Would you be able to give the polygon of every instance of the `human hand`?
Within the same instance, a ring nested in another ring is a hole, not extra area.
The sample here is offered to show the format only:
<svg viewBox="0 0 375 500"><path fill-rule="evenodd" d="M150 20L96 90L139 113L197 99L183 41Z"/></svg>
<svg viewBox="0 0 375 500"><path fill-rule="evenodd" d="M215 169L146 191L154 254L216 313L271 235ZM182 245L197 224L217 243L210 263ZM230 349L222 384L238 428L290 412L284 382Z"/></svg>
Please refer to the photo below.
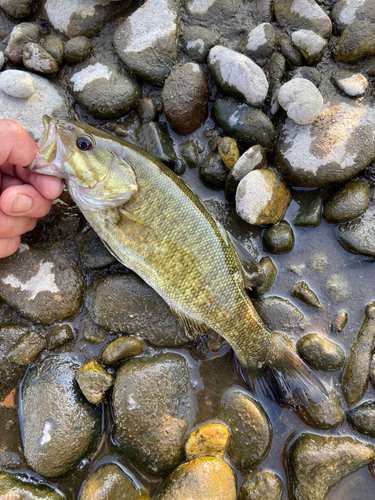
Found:
<svg viewBox="0 0 375 500"><path fill-rule="evenodd" d="M37 154L38 147L35 142L19 124L11 120L0 120L0 258L8 256L15 252L19 247L21 235L35 228L38 218L47 215L51 207L52 201L60 195L62 186L61 179L29 172L23 168L31 163Z"/></svg>

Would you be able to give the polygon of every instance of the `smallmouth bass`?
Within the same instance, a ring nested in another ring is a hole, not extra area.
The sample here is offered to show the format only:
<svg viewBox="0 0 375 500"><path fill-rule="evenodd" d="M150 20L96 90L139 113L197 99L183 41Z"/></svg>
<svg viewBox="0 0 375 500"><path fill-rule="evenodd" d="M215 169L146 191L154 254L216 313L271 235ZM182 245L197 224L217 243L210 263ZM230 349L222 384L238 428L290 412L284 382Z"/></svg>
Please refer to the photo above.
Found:
<svg viewBox="0 0 375 500"><path fill-rule="evenodd" d="M114 256L127 267L134 271L164 299L191 337L213 329L230 343L240 363L248 369L250 380L258 379L267 396L280 404L294 406L324 399L326 392L323 385L295 353L290 350L280 337L267 329L255 310L246 292L249 286L251 265L246 252L208 212L201 201L180 178L164 165L137 147L93 127L78 122L54 121L44 116L44 133L38 154L30 168L31 171L63 178L72 197L90 224Z"/></svg>

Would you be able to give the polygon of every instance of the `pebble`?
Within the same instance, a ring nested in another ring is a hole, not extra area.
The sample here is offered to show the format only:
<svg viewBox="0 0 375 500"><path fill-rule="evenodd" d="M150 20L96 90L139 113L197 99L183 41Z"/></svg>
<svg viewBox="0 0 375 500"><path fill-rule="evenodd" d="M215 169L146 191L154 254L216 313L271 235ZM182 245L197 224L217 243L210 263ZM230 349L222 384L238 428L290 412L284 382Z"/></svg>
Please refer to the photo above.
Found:
<svg viewBox="0 0 375 500"><path fill-rule="evenodd" d="M182 48L187 55L195 61L199 63L205 63L210 49L219 43L220 39L220 35L213 30L200 26L194 25L192 26L187 26L184 31L181 37Z"/></svg>
<svg viewBox="0 0 375 500"><path fill-rule="evenodd" d="M242 485L240 492L239 500L282 500L283 494L283 484L281 478L273 472L261 469L250 474L246 479Z"/></svg>
<svg viewBox="0 0 375 500"><path fill-rule="evenodd" d="M9 361L6 356L9 351L21 340L28 330L23 326L15 324L10 324L8 325L0 326L0 402L20 383L26 370L26 365L18 365Z"/></svg>
<svg viewBox="0 0 375 500"><path fill-rule="evenodd" d="M345 301L350 295L350 290L348 281L340 274L333 274L328 277L326 282L325 289L327 293L331 298L334 302L338 302Z"/></svg>
<svg viewBox="0 0 375 500"><path fill-rule="evenodd" d="M187 460L191 460L201 456L214 456L223 459L230 438L230 434L227 427L223 424L214 422L200 426L197 430L189 434L185 444L185 452Z"/></svg>
<svg viewBox="0 0 375 500"><path fill-rule="evenodd" d="M123 360L127 358L136 356L142 353L145 347L143 342L134 337L127 336L123 336L116 339L106 346L103 352L101 357L104 364L109 365L114 365Z"/></svg>
<svg viewBox="0 0 375 500"><path fill-rule="evenodd" d="M268 109L271 116L274 116L278 111L280 106L277 98L279 90L281 86L284 76L285 72L286 60L282 54L275 52L270 58L265 70L269 84L269 88Z"/></svg>
<svg viewBox="0 0 375 500"><path fill-rule="evenodd" d="M307 192L305 193L300 205L296 216L293 222L294 225L298 227L316 227L320 225L322 217L323 200L320 194L315 192Z"/></svg>
<svg viewBox="0 0 375 500"><path fill-rule="evenodd" d="M301 66L287 73L288 79L303 78L308 80L312 82L316 87L320 86L322 79L321 72L317 68L308 66Z"/></svg>
<svg viewBox="0 0 375 500"><path fill-rule="evenodd" d="M36 24L30 23L20 23L14 27L10 35L9 41L5 50L5 56L13 62L17 64L22 63L22 54L25 43L33 42L38 43L41 37L41 33L40 29Z"/></svg>
<svg viewBox="0 0 375 500"><path fill-rule="evenodd" d="M335 223L341 223L349 221L362 215L368 209L371 197L371 190L369 185L366 181L360 180L351 180L342 187L335 191L325 203L323 213L324 217L328 222Z"/></svg>
<svg viewBox="0 0 375 500"><path fill-rule="evenodd" d="M59 326L58 326L51 331L46 337L47 348L49 352L50 351L54 350L64 345L68 342L74 339L74 332L72 328L69 324L64 324Z"/></svg>
<svg viewBox="0 0 375 500"><path fill-rule="evenodd" d="M90 50L90 39L84 36L79 36L71 39L66 42L64 48L64 55L67 62L72 63L77 63L82 62L88 57Z"/></svg>
<svg viewBox="0 0 375 500"><path fill-rule="evenodd" d="M326 395L322 401L315 402L309 399L307 405L298 407L296 411L297 415L303 423L313 428L324 430L333 429L341 426L345 420L345 416L341 404L340 397L336 391L333 389L331 390L327 390L327 397Z"/></svg>
<svg viewBox="0 0 375 500"><path fill-rule="evenodd" d="M65 496L54 490L43 481L39 479L37 483L35 484L29 481L22 480L14 474L2 471L0 473L0 496L4 499L14 499L43 500L48 498L48 500L65 500Z"/></svg>
<svg viewBox="0 0 375 500"><path fill-rule="evenodd" d="M291 200L291 194L288 187L273 171L266 169L250 171L239 183L236 194L236 213L243 219L250 224L258 225L275 224L282 220L289 205Z"/></svg>
<svg viewBox="0 0 375 500"><path fill-rule="evenodd" d="M289 118L299 125L307 125L313 123L317 118L323 106L323 98L317 87L308 80L301 78L291 80L280 87L278 98L280 104L285 110Z"/></svg>
<svg viewBox="0 0 375 500"><path fill-rule="evenodd" d="M263 248L266 252L274 254L283 254L291 252L294 246L294 234L292 229L290 225L287 221L283 220L277 224L273 226L269 227L263 230L262 237Z"/></svg>
<svg viewBox="0 0 375 500"><path fill-rule="evenodd" d="M302 29L311 30L326 38L331 34L332 26L330 18L314 0L276 0L274 6L275 17L280 26L292 32Z"/></svg>
<svg viewBox="0 0 375 500"><path fill-rule="evenodd" d="M361 434L375 438L375 401L367 401L355 407L348 410L347 415L347 421L352 428Z"/></svg>
<svg viewBox="0 0 375 500"><path fill-rule="evenodd" d="M237 50L247 56L257 64L263 66L266 64L275 51L276 45L276 33L274 27L269 23L261 23L249 32L240 42L237 48Z"/></svg>
<svg viewBox="0 0 375 500"><path fill-rule="evenodd" d="M327 372L333 372L340 371L345 361L345 353L341 347L328 339L323 337L316 333L310 333L299 339L296 345L298 352L301 357L312 369Z"/></svg>
<svg viewBox="0 0 375 500"><path fill-rule="evenodd" d="M277 37L277 44L282 54L285 58L286 62L292 67L297 66L302 66L303 62L302 56L299 50L295 48L290 39L287 35L281 35Z"/></svg>
<svg viewBox="0 0 375 500"><path fill-rule="evenodd" d="M226 167L230 170L232 170L234 166L240 157L240 153L238 148L237 143L234 139L228 137L224 137L219 141L218 146L218 150L222 160Z"/></svg>
<svg viewBox="0 0 375 500"><path fill-rule="evenodd" d="M292 42L295 46L301 53L304 58L309 65L317 64L322 60L325 50L329 42L313 31L303 29L293 32L291 36Z"/></svg>
<svg viewBox="0 0 375 500"><path fill-rule="evenodd" d="M150 98L145 97L140 100L140 101L137 109L139 114L140 119L142 123L148 123L148 122L156 120L158 114L156 105L154 101Z"/></svg>
<svg viewBox="0 0 375 500"><path fill-rule="evenodd" d="M292 296L299 299L307 305L314 308L323 309L323 307L314 291L310 288L306 282L302 281L297 283L293 286L292 292Z"/></svg>
<svg viewBox="0 0 375 500"><path fill-rule="evenodd" d="M260 258L259 264L265 275L264 283L261 286L253 288L254 296L258 298L263 295L270 290L277 276L277 269L271 258L268 256Z"/></svg>
<svg viewBox="0 0 375 500"><path fill-rule="evenodd" d="M41 39L40 42L43 47L56 61L59 66L63 63L64 55L64 44L62 40L58 36L50 34Z"/></svg>
<svg viewBox="0 0 375 500"><path fill-rule="evenodd" d="M337 315L331 326L331 331L334 333L341 333L345 327L347 323L348 319L348 315L346 311L342 310Z"/></svg>
<svg viewBox="0 0 375 500"><path fill-rule="evenodd" d="M375 27L373 23L364 20L362 21L355 21L348 26L341 35L332 51L332 55L335 60L341 62L348 64L355 64L365 57L375 55L375 41L372 35Z"/></svg>
<svg viewBox="0 0 375 500"><path fill-rule="evenodd" d="M359 97L363 95L367 90L369 85L368 80L365 76L360 73L355 73L351 71L345 70L335 70L331 76L333 81L337 87L351 97Z"/></svg>
<svg viewBox="0 0 375 500"><path fill-rule="evenodd" d="M168 131L167 124L160 122L147 122L139 127L136 131L136 136L139 146L153 156L164 163L166 165L173 170L177 164L178 160L174 148L173 141Z"/></svg>
<svg viewBox="0 0 375 500"><path fill-rule="evenodd" d="M51 75L56 73L59 69L58 63L52 56L49 52L48 52L38 43L29 42L23 46L22 55L22 60L25 68L31 71L35 71L44 74Z"/></svg>
<svg viewBox="0 0 375 500"><path fill-rule="evenodd" d="M196 168L199 163L199 155L202 151L197 141L192 139L184 142L181 147L181 153L184 160L189 168Z"/></svg>
<svg viewBox="0 0 375 500"><path fill-rule="evenodd" d="M3 71L0 75L0 89L8 95L16 98L23 99L27 99L33 95L35 91L34 84L33 76L29 73L23 71L15 70L10 69L10 70Z"/></svg>
<svg viewBox="0 0 375 500"><path fill-rule="evenodd" d="M217 85L226 96L238 97L253 106L260 107L264 102L268 92L268 81L262 69L249 58L242 54L220 45L217 45L210 50L207 61L208 67Z"/></svg>
<svg viewBox="0 0 375 500"><path fill-rule="evenodd" d="M107 392L112 386L114 382L114 377L110 374L95 360L91 359L79 367L75 375L76 380L82 392L88 401L93 404L98 404L103 400Z"/></svg>
<svg viewBox="0 0 375 500"><path fill-rule="evenodd" d="M311 261L311 268L315 271L321 273L325 271L327 267L328 261L326 254L321 252L320 252L313 254Z"/></svg>
<svg viewBox="0 0 375 500"><path fill-rule="evenodd" d="M283 298L275 296L269 296L264 298L254 301L254 306L263 321L271 331L278 331L291 332L296 329L303 331L306 329L306 322L303 313L289 301Z"/></svg>
<svg viewBox="0 0 375 500"><path fill-rule="evenodd" d="M28 365L34 362L37 358L40 352L44 350L46 346L46 342L45 338L41 336L38 332L34 331L29 331L22 337L18 341L8 352L6 356L7 360L13 363L21 365Z"/></svg>
<svg viewBox="0 0 375 500"><path fill-rule="evenodd" d="M199 179L204 185L210 189L218 191L224 189L226 180L228 175L229 171L223 162L219 153L212 152L205 156L199 168Z"/></svg>
<svg viewBox="0 0 375 500"><path fill-rule="evenodd" d="M374 226L375 208L374 206L370 206L370 208L360 217L345 224L340 225L337 234L339 241L349 248L352 252L368 256L375 257L375 230Z"/></svg>

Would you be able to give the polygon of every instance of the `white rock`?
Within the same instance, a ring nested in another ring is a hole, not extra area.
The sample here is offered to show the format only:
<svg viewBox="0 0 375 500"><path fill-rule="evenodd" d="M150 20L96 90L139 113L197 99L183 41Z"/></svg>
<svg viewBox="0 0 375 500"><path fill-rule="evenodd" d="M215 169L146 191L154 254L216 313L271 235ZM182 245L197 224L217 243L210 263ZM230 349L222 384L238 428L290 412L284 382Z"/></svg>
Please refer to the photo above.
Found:
<svg viewBox="0 0 375 500"><path fill-rule="evenodd" d="M292 33L291 37L292 41L296 48L298 48L302 54L307 60L309 64L314 64L321 61L324 53L325 48L327 47L328 41L316 33L310 30L302 29Z"/></svg>
<svg viewBox="0 0 375 500"><path fill-rule="evenodd" d="M251 147L242 154L235 164L233 168L230 173L231 173L235 180L240 181L244 176L244 172L248 173L256 168L260 168L264 166L266 162L266 155L264 150L261 145L256 145Z"/></svg>
<svg viewBox="0 0 375 500"><path fill-rule="evenodd" d="M315 121L319 114L323 105L323 98L321 94L314 84L308 80L301 78L297 78L291 80L280 87L278 98L279 103L285 110L289 118L299 125L306 125Z"/></svg>
<svg viewBox="0 0 375 500"><path fill-rule="evenodd" d="M10 69L0 73L0 90L13 97L22 99L26 99L30 97L35 93L33 76L29 73L23 71L15 70Z"/></svg>
<svg viewBox="0 0 375 500"><path fill-rule="evenodd" d="M240 53L222 46L218 45L210 50L208 57L208 67L218 85L226 94L236 96L241 95L248 104L259 107L263 104L268 92L268 81L262 69L248 57Z"/></svg>
<svg viewBox="0 0 375 500"><path fill-rule="evenodd" d="M248 34L246 45L246 49L250 51L255 51L263 45L267 43L268 39L265 32L265 26L273 26L268 23L261 23Z"/></svg>
<svg viewBox="0 0 375 500"><path fill-rule="evenodd" d="M104 65L99 62L94 63L84 68L80 71L76 73L72 76L70 80L73 84L73 88L74 92L82 91L85 85L97 79L102 78L109 80L112 74L112 72L108 66Z"/></svg>
<svg viewBox="0 0 375 500"><path fill-rule="evenodd" d="M369 84L367 78L363 75L359 73L349 75L345 77L337 79L337 86L348 95L354 97L362 96L367 89Z"/></svg>

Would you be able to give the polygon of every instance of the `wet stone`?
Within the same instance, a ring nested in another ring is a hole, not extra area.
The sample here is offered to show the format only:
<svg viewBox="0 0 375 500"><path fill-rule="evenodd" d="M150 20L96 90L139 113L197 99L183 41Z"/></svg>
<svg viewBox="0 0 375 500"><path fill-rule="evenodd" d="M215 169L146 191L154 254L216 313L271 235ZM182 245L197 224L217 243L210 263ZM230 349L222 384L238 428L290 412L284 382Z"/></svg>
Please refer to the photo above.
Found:
<svg viewBox="0 0 375 500"><path fill-rule="evenodd" d="M324 436L306 433L295 440L288 452L288 469L294 500L325 500L331 489L338 484L346 477L368 464L374 457L374 450L372 446L347 436ZM314 481L310 480L313 476Z"/></svg>
<svg viewBox="0 0 375 500"><path fill-rule="evenodd" d="M337 70L332 73L331 77L333 81L337 87L348 95L352 97L358 97L363 95L367 89L369 84L367 78L360 73L356 73L346 70Z"/></svg>
<svg viewBox="0 0 375 500"><path fill-rule="evenodd" d="M257 65L264 66L275 51L276 39L275 28L269 23L261 23L249 32L240 42L237 48L237 50L253 60Z"/></svg>
<svg viewBox="0 0 375 500"><path fill-rule="evenodd" d="M350 295L349 284L345 278L339 274L333 274L328 277L325 287L326 292L331 298L335 302L340 302L346 300Z"/></svg>
<svg viewBox="0 0 375 500"><path fill-rule="evenodd" d="M204 185L210 189L218 191L224 189L226 180L229 172L228 168L224 164L219 153L213 153L208 154L203 160L199 168L199 178Z"/></svg>
<svg viewBox="0 0 375 500"><path fill-rule="evenodd" d="M88 57L90 50L90 41L87 37L83 36L78 36L80 37L75 37L69 40L65 43L64 50L64 55L67 62L72 63L77 63L82 62Z"/></svg>
<svg viewBox="0 0 375 500"><path fill-rule="evenodd" d="M0 405L0 427L2 431L0 435L0 468L10 470L26 468L26 462L22 454L22 446L18 411L15 407L10 408ZM0 394L0 402L2 399L1 392ZM15 397L16 399L17 394L16 392ZM1 491L1 485L0 487L0 493Z"/></svg>
<svg viewBox="0 0 375 500"><path fill-rule="evenodd" d="M297 283L293 286L292 292L292 296L299 299L307 305L315 308L322 309L323 307L314 291L310 288L306 282L302 281Z"/></svg>
<svg viewBox="0 0 375 500"><path fill-rule="evenodd" d="M309 30L299 30L291 34L292 41L295 46L299 50L306 61L309 65L317 64L322 60L324 53L328 43L329 42L313 31Z"/></svg>
<svg viewBox="0 0 375 500"><path fill-rule="evenodd" d="M133 337L119 337L106 346L102 354L102 360L104 364L109 365L115 365L120 361L130 357L136 356L142 353L144 349L144 344L139 340Z"/></svg>
<svg viewBox="0 0 375 500"><path fill-rule="evenodd" d="M270 290L276 278L277 274L277 270L275 265L270 257L268 256L260 258L259 264L265 275L264 283L260 286L253 289L254 295L255 297L259 297L263 295Z"/></svg>
<svg viewBox="0 0 375 500"><path fill-rule="evenodd" d="M101 411L88 403L83 397L75 382L75 373L79 366L68 355L50 356L30 368L22 384L21 391L21 424L24 453L30 467L39 474L46 477L56 477L62 475L75 465L88 451L99 434L101 426Z"/></svg>
<svg viewBox="0 0 375 500"><path fill-rule="evenodd" d="M80 493L79 500L111 500L150 500L150 497L143 488L136 486L132 477L123 466L113 463L108 463L98 468L88 477L84 483Z"/></svg>
<svg viewBox="0 0 375 500"><path fill-rule="evenodd" d="M147 123L156 119L157 115L157 110L155 102L152 99L144 97L140 101L137 109L139 114L140 119L142 123Z"/></svg>
<svg viewBox="0 0 375 500"><path fill-rule="evenodd" d="M51 54L44 49L39 43L34 43L30 42L23 45L22 56L22 60L24 65L27 69L31 71L35 71L40 73L49 75L53 74L57 72L59 68L57 61L53 58Z"/></svg>
<svg viewBox="0 0 375 500"><path fill-rule="evenodd" d="M38 332L34 331L30 331L25 334L7 353L6 357L9 362L14 363L25 366L30 364L34 362L37 358L40 352L44 350L46 346L46 342L45 338L41 336Z"/></svg>
<svg viewBox="0 0 375 500"><path fill-rule="evenodd" d="M163 106L163 110L170 125L178 134L185 135L189 135L199 128L206 121L208 110L208 93L209 91L207 79L203 70L197 63L189 63L175 67L165 81L161 95Z"/></svg>
<svg viewBox="0 0 375 500"><path fill-rule="evenodd" d="M371 196L371 190L369 185L366 181L360 180L352 180L339 189L334 192L324 205L324 209L323 213L324 217L328 222L335 223L341 223L349 221L360 216L368 209Z"/></svg>
<svg viewBox="0 0 375 500"><path fill-rule="evenodd" d="M375 438L375 401L367 401L355 407L348 410L347 415L347 420L350 425L358 432L365 435Z"/></svg>
<svg viewBox="0 0 375 500"><path fill-rule="evenodd" d="M291 200L291 194L287 185L273 171L266 169L254 170L247 174L240 182L237 188L236 195L236 213L247 222L251 224L257 225L276 224L282 220L289 205Z"/></svg>
<svg viewBox="0 0 375 500"><path fill-rule="evenodd" d="M182 144L181 151L184 160L189 168L197 168L199 161L199 153L202 151L197 141L190 139Z"/></svg>
<svg viewBox="0 0 375 500"><path fill-rule="evenodd" d="M64 56L64 45L62 40L58 36L54 35L48 35L42 38L40 42L43 47L56 61L59 66L62 64Z"/></svg>
<svg viewBox="0 0 375 500"><path fill-rule="evenodd" d="M274 7L274 11L276 19L280 26L289 30L290 31L296 31L302 29L311 30L326 38L330 35L332 28L331 22L328 16L314 0L276 0Z"/></svg>
<svg viewBox="0 0 375 500"><path fill-rule="evenodd" d="M93 404L98 404L103 400L107 392L112 386L114 382L113 376L108 373L96 360L92 359L79 367L79 368L76 372L75 378L82 392L88 401Z"/></svg>
<svg viewBox="0 0 375 500"><path fill-rule="evenodd" d="M264 251L274 254L283 254L291 252L294 246L294 234L292 229L288 222L283 220L275 225L267 228L263 231L262 235L262 239Z"/></svg>
<svg viewBox="0 0 375 500"><path fill-rule="evenodd" d="M322 214L323 200L319 193L306 193L301 203L296 216L293 222L294 225L298 227L315 227L319 226L321 222Z"/></svg>
<svg viewBox="0 0 375 500"><path fill-rule="evenodd" d="M340 0L334 3L333 8L330 15L333 22L339 33L340 33L350 24L356 21L362 20L366 20L370 22L375 22L375 14L372 0L362 0L358 2L358 0Z"/></svg>
<svg viewBox="0 0 375 500"><path fill-rule="evenodd" d="M193 498L196 500L216 500L220 499L231 500L236 500L236 490L235 477L233 471L226 462L214 457L199 457L181 465L170 474L162 485L161 490L155 499L160 500L185 500Z"/></svg>
<svg viewBox="0 0 375 500"><path fill-rule="evenodd" d="M278 93L282 83L285 71L286 61L284 56L277 52L273 52L275 53L271 56L265 69L268 81L269 81L269 96L267 105L270 115L273 116L278 112L279 108L279 103L277 99Z"/></svg>
<svg viewBox="0 0 375 500"><path fill-rule="evenodd" d="M79 236L78 247L81 264L87 269L102 269L116 262L116 258L107 250L100 238L91 227Z"/></svg>
<svg viewBox="0 0 375 500"><path fill-rule="evenodd" d="M250 397L249 393L241 388L234 387L227 390L222 396L220 403L220 410L221 418L228 424L231 434L231 438L228 450L228 455L235 466L240 469L244 470L248 470L261 463L268 454L272 440L272 428L269 420L261 405Z"/></svg>
<svg viewBox="0 0 375 500"><path fill-rule="evenodd" d="M249 475L242 485L240 492L239 500L282 500L283 492L283 483L279 476L273 472L265 470L260 470Z"/></svg>
<svg viewBox="0 0 375 500"><path fill-rule="evenodd" d="M28 73L23 71L13 70L6 70L0 74L0 89L4 92L10 96L15 97L21 99L26 99L30 97L34 94L35 90L33 77Z"/></svg>
<svg viewBox="0 0 375 500"><path fill-rule="evenodd" d="M262 69L248 57L238 52L232 50L223 46L217 45L210 50L207 61L208 67L217 85L226 96L238 98L253 106L259 107L263 104L268 92L268 81Z"/></svg>
<svg viewBox="0 0 375 500"><path fill-rule="evenodd" d="M317 68L313 67L306 66L302 66L298 68L287 73L288 79L301 78L303 78L308 80L312 82L316 87L320 86L322 80L322 76L320 72Z"/></svg>
<svg viewBox="0 0 375 500"><path fill-rule="evenodd" d="M39 500L64 500L65 496L55 491L49 486L41 481L36 484L29 482L28 483L25 477L24 480L20 480L19 477L9 473L0 471L0 497L4 499L10 499L8 500L16 499Z"/></svg>
<svg viewBox="0 0 375 500"><path fill-rule="evenodd" d="M277 39L277 44L279 48L289 65L293 67L296 66L302 66L303 62L302 56L299 50L295 48L290 39L287 35L280 35Z"/></svg>
<svg viewBox="0 0 375 500"><path fill-rule="evenodd" d="M46 339L47 347L48 351L52 351L62 346L68 342L74 339L74 332L72 328L69 324L66 324L55 327L47 336Z"/></svg>
<svg viewBox="0 0 375 500"><path fill-rule="evenodd" d="M181 355L173 353L157 354L152 357L140 357L131 359L123 363L117 374L113 392L112 401L116 430L114 441L120 452L134 465L154 474L163 475L174 469L183 459L183 445L186 432L195 419L195 401L196 397L192 390L187 360Z"/></svg>
<svg viewBox="0 0 375 500"><path fill-rule="evenodd" d="M84 318L82 322L83 322L82 334L84 339L93 344L101 344L107 340L107 336L109 332L102 328L98 327L98 325L93 322L89 314L87 313Z"/></svg>
<svg viewBox="0 0 375 500"><path fill-rule="evenodd" d="M332 55L335 60L341 62L348 64L354 64L361 60L362 58L375 55L375 41L372 35L374 30L374 23L364 20L362 21L357 21L350 24L341 35L332 51Z"/></svg>
<svg viewBox="0 0 375 500"><path fill-rule="evenodd" d="M341 426L345 418L341 405L340 398L336 391L332 389L332 390L326 392L328 393L323 400L316 402L309 400L306 406L300 405L296 411L297 416L307 425L313 428L324 430L332 429Z"/></svg>
<svg viewBox="0 0 375 500"><path fill-rule="evenodd" d="M373 257L375 257L375 207L371 206L362 216L348 223L340 225L337 234L339 241L349 248L352 252Z"/></svg>
<svg viewBox="0 0 375 500"><path fill-rule="evenodd" d="M214 103L212 110L214 119L227 136L235 138L242 145L247 148L259 144L265 148L270 150L274 147L275 131L273 124L266 114L254 107L244 103L240 103L227 99L217 99Z"/></svg>
<svg viewBox="0 0 375 500"><path fill-rule="evenodd" d="M312 369L331 372L339 371L343 366L345 359L345 354L342 348L338 345L316 333L310 333L299 339L296 346L299 354L301 357Z"/></svg>
<svg viewBox="0 0 375 500"><path fill-rule="evenodd" d="M315 121L321 111L323 104L323 97L317 88L308 80L301 78L296 78L282 85L279 91L278 98L280 104L285 110L289 118L299 125L308 125Z"/></svg>
<svg viewBox="0 0 375 500"><path fill-rule="evenodd" d="M22 62L22 53L24 45L29 42L38 42L41 37L41 33L40 28L36 25L32 23L21 23L14 27L10 35L9 41L5 51L5 55L13 62L18 64Z"/></svg>
<svg viewBox="0 0 375 500"><path fill-rule="evenodd" d="M119 59L135 74L154 83L162 83L169 74L179 57L177 34L177 25L179 16L177 3L172 0L149 0L126 19L117 29L114 39L114 46Z"/></svg>
<svg viewBox="0 0 375 500"><path fill-rule="evenodd" d="M347 323L348 319L348 315L346 311L342 310L337 315L331 326L331 329L333 333L341 333L345 327Z"/></svg>
<svg viewBox="0 0 375 500"><path fill-rule="evenodd" d="M177 162L177 157L173 145L173 141L169 135L167 127L165 123L157 122L149 122L140 126L136 131L136 136L140 147L145 150L153 156L166 164L169 168L174 169Z"/></svg>
<svg viewBox="0 0 375 500"><path fill-rule="evenodd" d="M209 52L211 48L219 43L220 39L220 35L213 30L199 26L187 26L185 29L181 37L182 48L187 55L198 63L204 63L206 60Z"/></svg>
<svg viewBox="0 0 375 500"><path fill-rule="evenodd" d="M306 329L306 324L304 316L300 310L287 300L276 296L270 296L254 301L254 306L261 318L271 331L281 331L290 332L297 328L302 331Z"/></svg>
<svg viewBox="0 0 375 500"><path fill-rule="evenodd" d="M27 332L27 328L16 325L0 326L0 402L14 389L14 387L20 383L26 370L26 366L14 364L7 360L6 355Z"/></svg>
<svg viewBox="0 0 375 500"><path fill-rule="evenodd" d="M226 426L221 423L215 423L217 422L203 425L198 429L190 434L187 439L185 445L185 453L188 461L201 456L216 456L219 458L223 458L226 449L230 438L229 432Z"/></svg>
<svg viewBox="0 0 375 500"><path fill-rule="evenodd" d="M237 143L234 139L228 137L224 137L219 141L218 146L218 150L222 160L226 167L230 170L232 170L234 166L240 157L240 153L238 148Z"/></svg>
<svg viewBox="0 0 375 500"><path fill-rule="evenodd" d="M54 245L48 250L33 249L24 244L15 254L2 260L0 272L0 298L12 307L22 316L34 322L46 325L61 321L73 315L79 309L83 290L83 282L81 272L76 263L71 259L60 245Z"/></svg>

